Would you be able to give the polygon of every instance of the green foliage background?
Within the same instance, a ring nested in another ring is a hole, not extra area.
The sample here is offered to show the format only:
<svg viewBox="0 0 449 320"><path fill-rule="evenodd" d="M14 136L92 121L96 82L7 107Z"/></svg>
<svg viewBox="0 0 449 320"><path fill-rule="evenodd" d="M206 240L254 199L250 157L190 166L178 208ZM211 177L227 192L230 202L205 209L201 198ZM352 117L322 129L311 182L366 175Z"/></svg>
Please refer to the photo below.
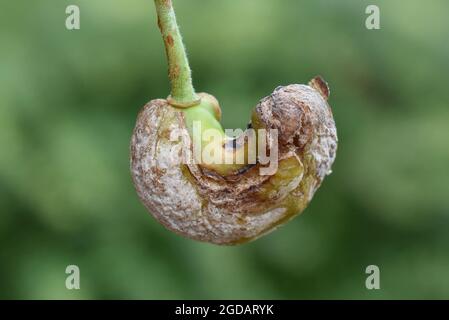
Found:
<svg viewBox="0 0 449 320"><path fill-rule="evenodd" d="M448 86L449 62L449 2L445 1L265 0L178 0L174 2L194 72L195 88L214 94L222 103L224 128L245 127L252 107L278 85L305 83L319 73L330 83L332 104L340 141L334 173L326 179L305 213L279 230L255 242L237 247L218 247L184 239L162 228L143 208L134 191L129 172L128 146L136 115L148 100L167 97L168 85L163 44L158 33L152 0L3 1L0 18L0 298L61 298L78 299L101 298L176 299L213 298L368 298L449 298L449 93ZM81 268L81 290L71 291L65 289L65 267L73 263ZM365 28L365 8L370 3L381 7L381 30L370 31ZM365 290L365 268L372 263L381 269L381 291ZM66 5L77 4L81 10L81 31L65 30Z"/></svg>

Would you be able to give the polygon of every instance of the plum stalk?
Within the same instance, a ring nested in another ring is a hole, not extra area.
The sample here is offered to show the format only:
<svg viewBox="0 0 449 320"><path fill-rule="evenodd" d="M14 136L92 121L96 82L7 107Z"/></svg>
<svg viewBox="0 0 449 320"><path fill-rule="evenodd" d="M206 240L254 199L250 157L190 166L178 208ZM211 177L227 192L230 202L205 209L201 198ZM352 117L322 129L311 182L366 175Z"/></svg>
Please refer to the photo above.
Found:
<svg viewBox="0 0 449 320"><path fill-rule="evenodd" d="M171 86L171 93L169 98L167 99L170 104L176 107L189 107L199 104L201 100L195 92L192 83L191 71L186 52L179 29L171 0L154 0L156 8L158 20L158 25L163 38L168 62L168 73Z"/></svg>

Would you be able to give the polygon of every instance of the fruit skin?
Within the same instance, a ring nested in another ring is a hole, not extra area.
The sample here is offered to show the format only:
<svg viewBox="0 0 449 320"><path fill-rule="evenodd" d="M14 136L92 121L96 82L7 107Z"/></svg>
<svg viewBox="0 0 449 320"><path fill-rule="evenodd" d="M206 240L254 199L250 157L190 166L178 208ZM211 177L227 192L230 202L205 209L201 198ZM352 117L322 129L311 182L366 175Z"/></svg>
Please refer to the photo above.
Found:
<svg viewBox="0 0 449 320"><path fill-rule="evenodd" d="M270 176L259 175L260 164L249 166L237 173L223 176L190 161L189 164L173 164L173 150L180 152L191 150L191 141L188 134L184 141L170 141L170 135L174 130L185 129L185 114L182 110L172 107L163 99L153 100L146 104L139 114L131 141L131 169L133 180L139 197L145 206L157 220L170 230L192 239L223 245L239 244L253 240L269 232L303 211L312 198L325 176L329 173L336 154L337 142L336 128L330 107L327 103L328 91L327 86L321 78L315 78L307 85L296 84L278 88L269 96L261 100L255 108L252 117L252 126L256 128L279 129L279 163L277 172Z"/></svg>

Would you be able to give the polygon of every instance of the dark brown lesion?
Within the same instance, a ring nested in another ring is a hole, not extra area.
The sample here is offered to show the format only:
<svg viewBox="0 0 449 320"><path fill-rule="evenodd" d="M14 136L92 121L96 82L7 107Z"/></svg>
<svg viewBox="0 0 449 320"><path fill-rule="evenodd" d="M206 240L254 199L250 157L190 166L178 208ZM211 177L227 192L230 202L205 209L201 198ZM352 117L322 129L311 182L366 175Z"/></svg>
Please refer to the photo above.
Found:
<svg viewBox="0 0 449 320"><path fill-rule="evenodd" d="M174 40L172 36L170 35L168 35L165 39L166 43L168 46L173 47L174 43Z"/></svg>

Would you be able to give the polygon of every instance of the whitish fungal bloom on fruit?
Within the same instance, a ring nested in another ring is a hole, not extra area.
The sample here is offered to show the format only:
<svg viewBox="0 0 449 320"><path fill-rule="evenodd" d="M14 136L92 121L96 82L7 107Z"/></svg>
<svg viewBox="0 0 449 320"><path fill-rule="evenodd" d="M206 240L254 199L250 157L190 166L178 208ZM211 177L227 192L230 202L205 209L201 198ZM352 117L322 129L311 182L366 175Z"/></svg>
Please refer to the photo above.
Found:
<svg viewBox="0 0 449 320"><path fill-rule="evenodd" d="M252 154L244 134L234 139L227 138L219 123L221 112L218 102L213 96L206 94L196 94L191 83L190 70L176 23L171 1L155 0L161 30L166 45L172 91L169 98L150 101L139 113L131 142L131 172L138 195L149 212L168 229L190 238L217 244L239 244L255 239L273 230L304 210L326 175L330 173L337 149L337 133L331 110L327 102L329 91L327 84L319 77L314 78L308 85L294 84L278 88L269 96L262 99L253 110L249 130L257 130L256 139L258 147L263 140L272 142L273 137L270 132L276 132L276 149L269 142L265 147L267 154L277 151L277 169L267 174L261 174L261 170L267 166L258 157ZM237 164L205 164L198 162L194 155L195 141L199 141L200 145L207 144L201 136L208 129L217 130L222 140L214 145L215 150L235 156L243 155L244 162ZM199 133L192 130L196 121L204 127ZM180 132L187 132L182 139L172 139ZM254 163L248 162L252 155L256 158ZM182 157L182 162L173 160Z"/></svg>

